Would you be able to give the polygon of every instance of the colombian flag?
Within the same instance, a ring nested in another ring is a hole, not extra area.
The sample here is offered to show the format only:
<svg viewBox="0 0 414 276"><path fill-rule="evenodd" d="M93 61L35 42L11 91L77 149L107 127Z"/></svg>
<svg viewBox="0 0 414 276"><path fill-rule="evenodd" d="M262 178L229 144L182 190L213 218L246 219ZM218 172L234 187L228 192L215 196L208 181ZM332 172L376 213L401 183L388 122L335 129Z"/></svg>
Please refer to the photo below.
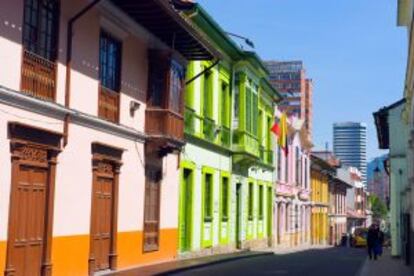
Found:
<svg viewBox="0 0 414 276"><path fill-rule="evenodd" d="M275 122L271 129L271 130L278 138L278 145L284 150L286 155L288 154L287 135L287 117L285 113L282 113L280 119L276 117Z"/></svg>

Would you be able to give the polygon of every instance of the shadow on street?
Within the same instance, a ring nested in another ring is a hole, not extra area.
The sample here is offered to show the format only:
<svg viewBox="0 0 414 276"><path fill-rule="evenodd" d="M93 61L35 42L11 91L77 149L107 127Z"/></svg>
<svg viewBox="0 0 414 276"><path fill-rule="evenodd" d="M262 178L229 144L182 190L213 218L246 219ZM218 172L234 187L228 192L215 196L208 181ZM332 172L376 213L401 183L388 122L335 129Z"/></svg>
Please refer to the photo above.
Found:
<svg viewBox="0 0 414 276"><path fill-rule="evenodd" d="M350 276L357 275L366 258L366 249L344 248L333 248L313 250L309 250L295 253L280 255L271 255L254 257L232 261L227 261L222 263L209 265L180 272L174 273L165 273L160 275L195 275L199 276L206 275L212 275L216 276L223 275L281 275L295 276L297 275L316 276Z"/></svg>

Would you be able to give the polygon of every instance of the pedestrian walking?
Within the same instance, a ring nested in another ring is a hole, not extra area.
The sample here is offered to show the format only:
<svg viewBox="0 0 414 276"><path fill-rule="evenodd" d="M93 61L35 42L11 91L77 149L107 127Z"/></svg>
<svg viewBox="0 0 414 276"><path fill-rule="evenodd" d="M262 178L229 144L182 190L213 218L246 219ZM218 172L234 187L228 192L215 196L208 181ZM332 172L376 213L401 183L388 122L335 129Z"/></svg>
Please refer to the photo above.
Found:
<svg viewBox="0 0 414 276"><path fill-rule="evenodd" d="M342 247L346 247L348 242L348 238L346 234L344 232L342 235L341 241L341 245Z"/></svg>
<svg viewBox="0 0 414 276"><path fill-rule="evenodd" d="M383 250L384 239L384 235L383 231L381 231L378 227L378 233L377 250L377 254L378 256L382 256Z"/></svg>
<svg viewBox="0 0 414 276"><path fill-rule="evenodd" d="M367 246L369 258L371 261L373 257L375 261L376 259L377 261L377 250L375 250L378 245L379 236L378 231L378 230L374 224L372 224L369 228L367 235Z"/></svg>

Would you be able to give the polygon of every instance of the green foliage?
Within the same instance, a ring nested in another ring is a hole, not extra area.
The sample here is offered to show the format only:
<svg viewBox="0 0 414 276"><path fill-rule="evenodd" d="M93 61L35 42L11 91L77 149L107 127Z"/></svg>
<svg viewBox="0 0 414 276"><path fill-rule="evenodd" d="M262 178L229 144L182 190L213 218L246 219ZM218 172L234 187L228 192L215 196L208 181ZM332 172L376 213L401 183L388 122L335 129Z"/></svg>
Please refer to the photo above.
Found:
<svg viewBox="0 0 414 276"><path fill-rule="evenodd" d="M371 204L371 209L373 213L373 217L377 219L385 219L388 211L386 205L378 196L374 195L370 195L369 198L370 206Z"/></svg>

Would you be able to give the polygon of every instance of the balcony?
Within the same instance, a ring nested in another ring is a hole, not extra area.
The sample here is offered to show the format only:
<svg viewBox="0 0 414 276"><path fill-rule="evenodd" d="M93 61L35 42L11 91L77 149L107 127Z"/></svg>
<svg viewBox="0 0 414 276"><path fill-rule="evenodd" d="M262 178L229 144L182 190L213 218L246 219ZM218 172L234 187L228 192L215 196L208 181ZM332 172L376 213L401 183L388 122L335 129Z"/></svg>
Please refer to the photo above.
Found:
<svg viewBox="0 0 414 276"><path fill-rule="evenodd" d="M204 138L211 142L213 142L215 141L215 137L216 127L215 121L207 117L204 117L203 120L203 132Z"/></svg>
<svg viewBox="0 0 414 276"><path fill-rule="evenodd" d="M269 165L273 165L273 151L271 150L266 150L264 146L260 146L260 160L265 164Z"/></svg>
<svg viewBox="0 0 414 276"><path fill-rule="evenodd" d="M254 156L259 157L259 143L257 137L256 137L252 134L245 131L236 131L234 134L234 142L239 150L250 154Z"/></svg>
<svg viewBox="0 0 414 276"><path fill-rule="evenodd" d="M119 114L120 93L116 92L104 87L101 85L99 89L99 96L98 103L99 101L98 107L99 105L98 116L101 118L109 121L115 123L119 123Z"/></svg>
<svg viewBox="0 0 414 276"><path fill-rule="evenodd" d="M229 149L231 145L231 129L225 126L218 127L214 120L208 118L204 118L198 115L194 109L190 107L185 107L184 120L185 133L189 135L199 137L204 139L211 143L216 143L220 145ZM220 132L219 141L216 140L218 128ZM202 127L202 135L200 135L200 130Z"/></svg>
<svg viewBox="0 0 414 276"><path fill-rule="evenodd" d="M196 136L200 136L200 129L203 121L202 117L197 114L195 110L191 108L186 106L185 109L184 117L184 121L185 133L191 135Z"/></svg>
<svg viewBox="0 0 414 276"><path fill-rule="evenodd" d="M238 130L233 132L233 148L235 152L235 155L233 159L233 163L238 163L241 165L250 165L260 161L260 153L259 142L256 136L250 133L243 131Z"/></svg>
<svg viewBox="0 0 414 276"><path fill-rule="evenodd" d="M221 129L221 133L220 138L221 144L223 147L230 148L231 144L231 133L230 128L226 127L227 126L222 126Z"/></svg>
<svg viewBox="0 0 414 276"><path fill-rule="evenodd" d="M55 99L56 87L56 63L48 60L31 52L24 50L23 54L22 71L21 90L25 93L41 99L52 101L56 100Z"/></svg>
<svg viewBox="0 0 414 276"><path fill-rule="evenodd" d="M174 112L170 110L158 108L146 108L146 132L147 134L156 138L164 138L184 143L184 119L182 115Z"/></svg>
<svg viewBox="0 0 414 276"><path fill-rule="evenodd" d="M184 119L184 129L185 133L193 135L195 134L196 125L195 127L196 119L196 115L197 117L195 110L191 108L186 106L185 108Z"/></svg>

